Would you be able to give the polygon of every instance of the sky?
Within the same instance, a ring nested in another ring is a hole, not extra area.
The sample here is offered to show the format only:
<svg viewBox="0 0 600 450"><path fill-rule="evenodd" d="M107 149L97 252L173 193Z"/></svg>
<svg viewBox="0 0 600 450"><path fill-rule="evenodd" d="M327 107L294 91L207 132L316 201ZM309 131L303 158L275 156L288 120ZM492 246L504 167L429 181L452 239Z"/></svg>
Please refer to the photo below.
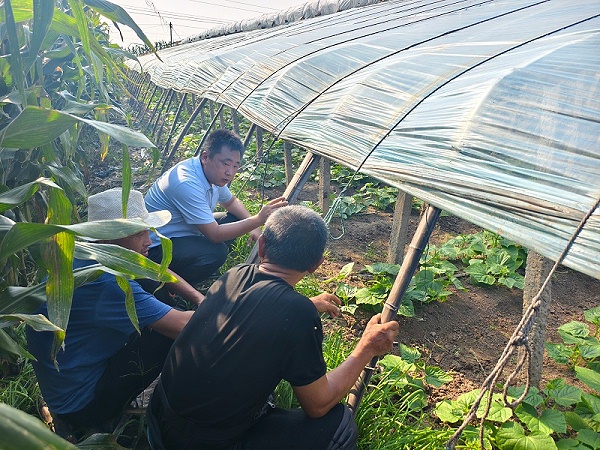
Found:
<svg viewBox="0 0 600 450"><path fill-rule="evenodd" d="M310 0L164 0L110 0L126 10L148 37L152 43L163 40L169 42L171 38L170 24L172 24L172 39L176 41L212 28L236 21L255 18L267 13L272 13L287 9L293 6L304 4ZM123 36L122 42L118 32L111 25L111 41L116 43L125 48L132 44L143 43L129 27L120 25Z"/></svg>

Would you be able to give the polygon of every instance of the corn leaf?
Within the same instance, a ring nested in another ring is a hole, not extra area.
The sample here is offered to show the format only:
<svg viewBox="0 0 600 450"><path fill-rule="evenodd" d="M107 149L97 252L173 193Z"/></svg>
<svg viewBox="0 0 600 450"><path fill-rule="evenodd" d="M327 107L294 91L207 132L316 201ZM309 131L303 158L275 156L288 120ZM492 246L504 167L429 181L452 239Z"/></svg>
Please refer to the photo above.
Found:
<svg viewBox="0 0 600 450"><path fill-rule="evenodd" d="M34 106L28 106L5 128L0 139L0 147L17 148L35 148L53 141L75 123L79 121L87 124L129 146L142 147L151 147L155 146L145 135L120 125L86 119L56 110L45 109Z"/></svg>
<svg viewBox="0 0 600 450"><path fill-rule="evenodd" d="M42 449L40 448L59 450L77 450L76 446L70 443L51 431L38 419L31 415L5 404L0 403L0 448L9 449Z"/></svg>

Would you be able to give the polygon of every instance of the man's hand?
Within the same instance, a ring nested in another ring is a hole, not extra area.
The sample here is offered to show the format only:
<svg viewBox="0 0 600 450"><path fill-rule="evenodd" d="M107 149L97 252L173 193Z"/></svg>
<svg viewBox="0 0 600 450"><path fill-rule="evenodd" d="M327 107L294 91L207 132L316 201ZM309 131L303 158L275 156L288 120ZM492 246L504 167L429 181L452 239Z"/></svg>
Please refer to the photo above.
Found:
<svg viewBox="0 0 600 450"><path fill-rule="evenodd" d="M279 197L270 201L262 207L258 215L260 220L263 225L268 218L273 212L281 207L287 206L288 204L287 200L283 197Z"/></svg>
<svg viewBox="0 0 600 450"><path fill-rule="evenodd" d="M257 242L261 234L261 230L260 228L256 228L251 231L250 231L247 243L248 246L252 246L255 242Z"/></svg>
<svg viewBox="0 0 600 450"><path fill-rule="evenodd" d="M339 306L341 305L341 300L336 296L332 294L328 293L322 293L310 299L313 303L319 312L323 312L328 314L332 317L338 317L341 313Z"/></svg>
<svg viewBox="0 0 600 450"><path fill-rule="evenodd" d="M399 332L399 326L398 322L393 320L387 323L381 324L381 314L377 314L371 318L367 325L359 343L359 345L364 346L372 356L381 355L390 352L393 347L393 343Z"/></svg>

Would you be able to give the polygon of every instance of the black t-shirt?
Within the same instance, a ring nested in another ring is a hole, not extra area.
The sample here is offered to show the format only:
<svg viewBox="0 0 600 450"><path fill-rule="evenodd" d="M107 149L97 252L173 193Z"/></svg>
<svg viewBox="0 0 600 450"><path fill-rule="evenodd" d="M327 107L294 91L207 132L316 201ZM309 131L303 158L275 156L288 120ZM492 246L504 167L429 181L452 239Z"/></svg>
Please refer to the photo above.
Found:
<svg viewBox="0 0 600 450"><path fill-rule="evenodd" d="M256 265L241 265L231 269L212 285L207 294L188 324L176 340L166 361L161 378L170 407L180 416L192 421L197 431L204 430L208 439L232 438L246 431L252 423L253 419L282 378L288 381L295 387L313 383L327 372L322 352L323 333L319 314L311 301L297 292L281 278L260 272Z"/></svg>

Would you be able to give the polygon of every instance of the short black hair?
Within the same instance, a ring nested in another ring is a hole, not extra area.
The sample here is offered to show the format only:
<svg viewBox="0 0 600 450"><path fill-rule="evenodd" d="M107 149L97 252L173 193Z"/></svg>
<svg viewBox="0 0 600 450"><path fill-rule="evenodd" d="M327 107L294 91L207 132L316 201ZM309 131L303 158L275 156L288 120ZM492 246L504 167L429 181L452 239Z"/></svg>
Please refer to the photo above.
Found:
<svg viewBox="0 0 600 450"><path fill-rule="evenodd" d="M300 271L306 271L314 268L319 262L324 252L328 236L327 226L319 214L306 207L297 205L292 205L278 209L266 221L262 234L264 239L265 258L270 262L289 269Z"/></svg>
<svg viewBox="0 0 600 450"><path fill-rule="evenodd" d="M233 151L238 151L240 154L240 158L243 158L244 152L245 151L244 146L239 136L235 132L224 129L217 129L209 134L202 147L202 153L207 153L207 156L212 159L213 156L221 152L223 147L227 147Z"/></svg>

